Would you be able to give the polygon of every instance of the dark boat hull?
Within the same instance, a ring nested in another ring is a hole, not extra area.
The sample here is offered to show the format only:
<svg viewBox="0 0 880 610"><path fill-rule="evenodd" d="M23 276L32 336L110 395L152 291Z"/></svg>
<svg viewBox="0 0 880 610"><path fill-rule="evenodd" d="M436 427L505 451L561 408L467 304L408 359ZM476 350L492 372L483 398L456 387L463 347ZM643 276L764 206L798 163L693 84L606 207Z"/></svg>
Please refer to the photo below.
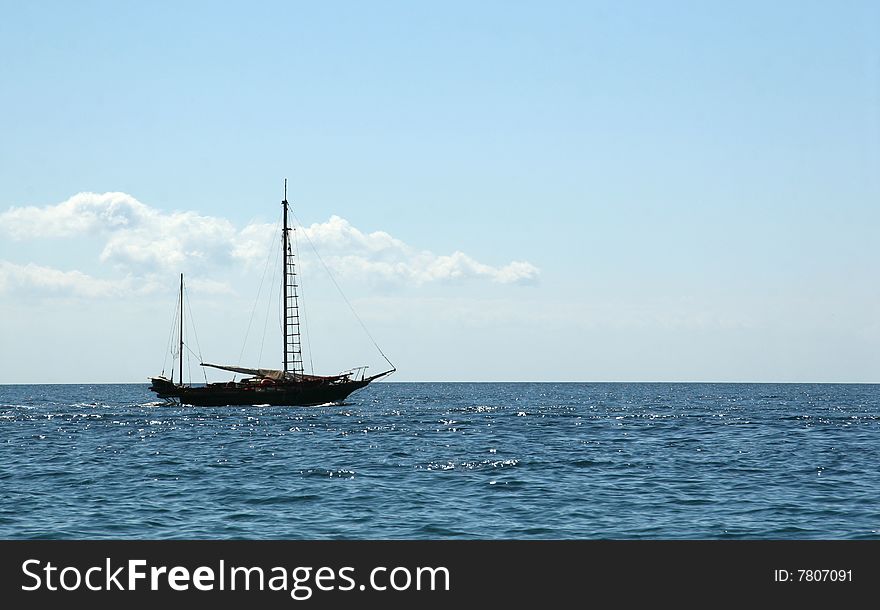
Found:
<svg viewBox="0 0 880 610"><path fill-rule="evenodd" d="M245 406L262 405L285 406L308 406L342 401L355 391L368 385L376 377L359 380L352 380L329 383L296 383L292 382L267 385L252 384L245 386L238 384L210 384L206 386L180 386L162 378L153 378L151 390L157 393L159 398L175 399L184 404L199 406Z"/></svg>

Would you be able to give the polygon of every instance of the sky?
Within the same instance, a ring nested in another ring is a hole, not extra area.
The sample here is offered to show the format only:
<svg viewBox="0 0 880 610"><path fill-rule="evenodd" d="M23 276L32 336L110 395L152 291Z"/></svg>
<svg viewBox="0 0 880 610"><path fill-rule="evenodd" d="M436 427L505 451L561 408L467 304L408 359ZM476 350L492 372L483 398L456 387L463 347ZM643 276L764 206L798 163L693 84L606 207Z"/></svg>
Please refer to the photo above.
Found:
<svg viewBox="0 0 880 610"><path fill-rule="evenodd" d="M880 382L880 4L873 2L442 2L6 2L0 22L0 330L0 383L140 382L169 368L169 343L180 273L186 277L188 380L226 379L227 373L201 372L197 360L272 368L280 365L277 238L284 178L295 218L306 328L306 369L324 375L367 364L374 373L386 368L382 352L397 366L393 381L597 381Z"/></svg>

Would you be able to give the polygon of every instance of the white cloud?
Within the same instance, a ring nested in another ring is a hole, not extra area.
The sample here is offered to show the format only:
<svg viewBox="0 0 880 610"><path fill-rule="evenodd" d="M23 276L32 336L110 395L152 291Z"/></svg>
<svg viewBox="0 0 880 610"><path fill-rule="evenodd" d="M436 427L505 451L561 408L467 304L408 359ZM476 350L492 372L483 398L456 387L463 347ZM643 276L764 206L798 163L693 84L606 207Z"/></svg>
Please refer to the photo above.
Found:
<svg viewBox="0 0 880 610"><path fill-rule="evenodd" d="M224 218L200 215L193 212L164 212L146 205L124 192L105 193L80 193L57 205L14 207L0 214L0 231L16 240L92 235L102 244L99 260L133 276L144 277L162 271L175 271L184 267L208 278L212 270L227 268L231 262L254 268L265 262L272 244L278 246L276 226L254 222L240 229ZM459 251L444 256L417 249L383 231L364 233L339 216L332 216L327 222L314 224L302 230L334 272L378 279L387 282L418 285L431 282L467 279L485 279L500 283L523 283L533 281L540 275L538 268L528 262L514 261L502 266L493 266L478 261ZM56 271L74 284L86 286L85 274L75 282L69 272ZM307 263L310 255L307 247L299 247ZM213 289L226 290L218 283ZM88 290L97 290L97 283Z"/></svg>
<svg viewBox="0 0 880 610"><path fill-rule="evenodd" d="M239 231L236 239L232 245L231 256L235 259L251 266L265 263L268 253L279 247L277 232L275 226L268 224L251 223Z"/></svg>
<svg viewBox="0 0 880 610"><path fill-rule="evenodd" d="M61 204L39 208L34 206L20 207L13 207L0 215L0 226L4 231L15 239L26 239L34 237L61 237L93 232L99 230L111 230L123 228L138 224L145 218L158 214L126 193L110 192L104 194L88 193L79 193Z"/></svg>
<svg viewBox="0 0 880 610"><path fill-rule="evenodd" d="M14 207L0 215L0 229L14 239L21 240L45 237L53 238L80 235L93 235L103 239L104 245L99 260L131 272L142 274L161 269L177 269L185 263L189 265L203 261L207 264L213 258L220 260L228 258L229 246L236 238L238 232L228 220L185 212L164 213L142 203L125 193L112 192L108 193L79 193L61 204L42 207Z"/></svg>
<svg viewBox="0 0 880 610"><path fill-rule="evenodd" d="M345 252L350 254L367 255L373 255L408 251L411 249L405 243L383 231L377 231L366 234L354 227L346 220L334 214L326 223L316 223L305 229L308 238L319 248L323 251L334 252Z"/></svg>
<svg viewBox="0 0 880 610"><path fill-rule="evenodd" d="M209 267L216 263L227 261L238 233L232 224L224 219L196 215L192 212L180 213L162 214L157 213L140 219L137 224L108 232L107 241L100 256L101 260L124 268L136 270L147 269L176 269L185 264L190 267Z"/></svg>
<svg viewBox="0 0 880 610"><path fill-rule="evenodd" d="M527 262L514 261L502 267L496 267L481 263L458 250L450 255L437 255L428 251L420 251L382 231L364 233L351 225L347 220L334 215L325 223L316 223L304 229L307 237L319 251L331 254L324 259L333 270L350 275L377 276L386 281L400 281L420 284L428 282L472 278L484 278L501 283L522 283L536 280L539 274L538 268Z"/></svg>
<svg viewBox="0 0 880 610"><path fill-rule="evenodd" d="M63 271L31 263L20 265L0 260L0 293L6 292L13 294L20 291L30 294L36 292L48 294L95 298L117 296L130 291L130 280L112 281L95 278L78 271Z"/></svg>

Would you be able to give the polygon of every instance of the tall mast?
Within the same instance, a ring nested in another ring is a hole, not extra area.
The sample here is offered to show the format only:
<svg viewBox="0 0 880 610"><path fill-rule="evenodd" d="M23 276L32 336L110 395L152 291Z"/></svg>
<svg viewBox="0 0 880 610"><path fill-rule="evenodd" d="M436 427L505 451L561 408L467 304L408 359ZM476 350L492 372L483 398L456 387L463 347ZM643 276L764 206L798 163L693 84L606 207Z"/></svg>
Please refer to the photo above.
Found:
<svg viewBox="0 0 880 610"><path fill-rule="evenodd" d="M284 181L284 196L282 201L283 211L283 218L282 241L283 277L282 279L283 289L283 369L286 373L289 369L288 352L288 287L287 274L288 266L287 262L288 244L288 212L287 191L287 178Z"/></svg>
<svg viewBox="0 0 880 610"><path fill-rule="evenodd" d="M183 291L183 273L180 274L180 313L179 352L179 382L182 387L184 382L183 375L184 326L184 314Z"/></svg>
<svg viewBox="0 0 880 610"><path fill-rule="evenodd" d="M288 218L289 204L287 200L287 179L284 180L283 219L282 239L283 279L283 370L301 376L304 372L301 348L299 311L294 257L290 245Z"/></svg>

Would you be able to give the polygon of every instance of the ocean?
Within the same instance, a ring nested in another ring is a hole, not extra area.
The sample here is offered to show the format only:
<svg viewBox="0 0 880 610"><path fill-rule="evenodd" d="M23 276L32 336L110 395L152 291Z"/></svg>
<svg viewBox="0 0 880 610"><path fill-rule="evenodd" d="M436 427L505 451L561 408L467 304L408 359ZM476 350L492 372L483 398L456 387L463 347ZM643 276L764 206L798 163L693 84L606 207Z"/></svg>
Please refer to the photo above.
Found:
<svg viewBox="0 0 880 610"><path fill-rule="evenodd" d="M180 407L157 403L145 384L57 385L0 385L0 539L880 539L880 386L851 384L525 383L376 383L350 397L346 404L311 407Z"/></svg>

